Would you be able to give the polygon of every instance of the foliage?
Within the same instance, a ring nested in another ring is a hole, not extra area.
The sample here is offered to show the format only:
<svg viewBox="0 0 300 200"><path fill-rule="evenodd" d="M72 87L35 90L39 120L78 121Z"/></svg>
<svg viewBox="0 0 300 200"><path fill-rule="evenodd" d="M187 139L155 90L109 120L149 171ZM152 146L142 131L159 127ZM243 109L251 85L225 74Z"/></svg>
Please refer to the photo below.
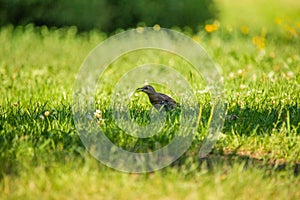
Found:
<svg viewBox="0 0 300 200"><path fill-rule="evenodd" d="M97 28L103 31L110 32L114 31L118 29L123 29L135 27L139 24L149 26L157 24L168 28L176 26L183 28L189 27L196 31L199 25L203 24L206 20L211 19L216 17L216 9L213 2L208 0L188 0L179 2L175 0L141 0L137 1L119 0L94 0L90 1L76 0L66 0L62 1L54 0L46 0L42 1L36 0L0 0L0 10L1 16L0 21L0 25L11 23L15 25L25 25L29 23L33 23L40 26L42 25L62 27L63 26L76 26L81 30L88 30Z"/></svg>

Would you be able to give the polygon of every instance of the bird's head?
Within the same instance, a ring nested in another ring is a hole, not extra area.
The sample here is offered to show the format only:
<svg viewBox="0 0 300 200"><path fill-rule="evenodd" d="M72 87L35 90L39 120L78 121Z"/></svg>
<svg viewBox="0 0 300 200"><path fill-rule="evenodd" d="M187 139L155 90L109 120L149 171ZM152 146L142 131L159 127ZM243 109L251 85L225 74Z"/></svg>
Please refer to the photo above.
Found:
<svg viewBox="0 0 300 200"><path fill-rule="evenodd" d="M152 94L156 93L155 89L150 85L146 85L141 88L138 88L137 91L139 91L144 92L148 94Z"/></svg>

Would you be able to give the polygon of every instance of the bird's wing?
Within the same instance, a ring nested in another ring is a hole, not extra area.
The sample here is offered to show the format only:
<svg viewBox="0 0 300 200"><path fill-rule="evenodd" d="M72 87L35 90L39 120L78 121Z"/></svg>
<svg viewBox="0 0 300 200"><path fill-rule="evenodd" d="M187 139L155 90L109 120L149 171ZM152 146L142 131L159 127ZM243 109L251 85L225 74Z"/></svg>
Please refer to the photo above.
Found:
<svg viewBox="0 0 300 200"><path fill-rule="evenodd" d="M165 104L166 102L166 104L174 106L177 105L177 102L167 95L160 93L158 93L162 99L162 102L163 100Z"/></svg>

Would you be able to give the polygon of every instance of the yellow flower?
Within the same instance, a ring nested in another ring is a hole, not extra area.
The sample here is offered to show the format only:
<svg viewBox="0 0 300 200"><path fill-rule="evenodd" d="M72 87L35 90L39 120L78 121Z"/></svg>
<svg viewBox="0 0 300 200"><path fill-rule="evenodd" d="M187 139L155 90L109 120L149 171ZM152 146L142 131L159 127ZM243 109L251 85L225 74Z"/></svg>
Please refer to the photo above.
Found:
<svg viewBox="0 0 300 200"><path fill-rule="evenodd" d="M260 50L264 50L266 46L266 38L267 32L266 28L263 28L260 36L256 36L252 38L252 41L255 46ZM261 51L262 54L265 51Z"/></svg>
<svg viewBox="0 0 300 200"><path fill-rule="evenodd" d="M249 28L246 26L242 26L241 28L241 32L245 35L249 34Z"/></svg>
<svg viewBox="0 0 300 200"><path fill-rule="evenodd" d="M282 20L279 18L275 18L275 22L277 25L281 25L282 24Z"/></svg>
<svg viewBox="0 0 300 200"><path fill-rule="evenodd" d="M299 36L298 35L296 31L293 27L287 25L285 28L289 35L295 37Z"/></svg>
<svg viewBox="0 0 300 200"><path fill-rule="evenodd" d="M266 44L266 40L265 37L260 36L256 36L252 38L252 41L255 46L261 50L265 48Z"/></svg>
<svg viewBox="0 0 300 200"><path fill-rule="evenodd" d="M212 23L214 24L206 24L205 27L206 32L210 33L218 30L219 27L217 23Z"/></svg>

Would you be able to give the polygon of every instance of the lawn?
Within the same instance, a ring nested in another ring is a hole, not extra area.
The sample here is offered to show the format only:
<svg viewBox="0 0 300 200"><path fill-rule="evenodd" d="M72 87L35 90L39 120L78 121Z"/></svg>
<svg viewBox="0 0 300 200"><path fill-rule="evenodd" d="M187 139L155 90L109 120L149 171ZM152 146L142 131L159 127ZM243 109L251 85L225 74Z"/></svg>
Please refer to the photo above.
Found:
<svg viewBox="0 0 300 200"><path fill-rule="evenodd" d="M164 199L300 199L300 193L300 69L300 17L295 10L300 6L292 1L287 4L295 7L281 7L285 11L278 16L271 12L264 15L255 15L254 19L262 23L249 23L244 19L237 21L228 14L231 9L237 11L226 1L220 1L225 9L222 13L224 20L210 22L197 33L191 34L188 30L181 30L205 48L208 53L221 69L224 83L227 115L222 133L212 152L204 159L199 159L198 154L209 124L210 112L210 95L205 90L205 83L201 77L190 79L194 94L202 109L198 127L192 145L176 162L161 170L146 174L123 173L105 166L92 157L86 150L81 141L73 121L72 104L73 85L81 65L88 54L101 42L107 39L107 35L98 31L80 32L74 27L58 28L37 27L30 25L23 27L6 26L0 29L0 90L1 94L0 105L0 199ZM110 96L127 66L136 65L142 62L173 64L189 77L190 67L186 62L173 55L149 50L145 50L124 56L114 62L107 71L95 96L96 108L102 111L103 122L98 125L114 143L125 148L132 148L133 139L115 127L112 117L112 109L110 103ZM170 142L170 132L167 126L162 132L162 136L142 143L142 148L135 151L147 151L155 149L157 142L162 144ZM136 95L138 102L132 106L141 121L148 121L143 111L150 108L147 98L141 94ZM254 8L253 4L246 0L248 8ZM120 102L128 100L121 96ZM280 10L279 4L273 8ZM260 5L261 10L266 5ZM118 71L121 65L123 70ZM162 86L159 91L164 91Z"/></svg>

